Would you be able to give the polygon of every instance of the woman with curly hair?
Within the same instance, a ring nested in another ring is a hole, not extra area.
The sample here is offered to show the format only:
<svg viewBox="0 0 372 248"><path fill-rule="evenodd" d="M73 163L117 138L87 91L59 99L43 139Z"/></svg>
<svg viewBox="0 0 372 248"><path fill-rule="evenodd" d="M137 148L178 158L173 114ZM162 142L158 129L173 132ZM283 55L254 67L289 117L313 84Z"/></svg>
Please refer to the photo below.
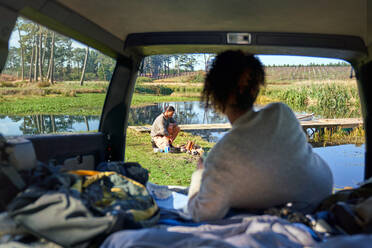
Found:
<svg viewBox="0 0 372 248"><path fill-rule="evenodd" d="M297 211L310 212L325 198L332 193L333 179L332 174L326 162L316 154L308 143L305 135L295 115L289 107L282 103L272 103L257 111L252 108L261 87L265 82L265 73L262 64L255 56L238 51L227 51L218 55L206 77L201 99L206 103L206 108L212 107L227 116L232 126L231 130L213 147L204 161L200 161L198 168L193 174L189 191L188 211L195 221L214 220L223 218L231 208L250 210L260 210L276 206L280 206L290 202Z"/></svg>

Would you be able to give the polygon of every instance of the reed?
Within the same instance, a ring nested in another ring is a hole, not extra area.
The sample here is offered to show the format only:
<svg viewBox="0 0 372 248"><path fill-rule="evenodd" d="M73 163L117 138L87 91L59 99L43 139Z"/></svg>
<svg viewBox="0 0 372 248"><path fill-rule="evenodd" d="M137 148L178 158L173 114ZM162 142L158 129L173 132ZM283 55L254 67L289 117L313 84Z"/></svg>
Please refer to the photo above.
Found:
<svg viewBox="0 0 372 248"><path fill-rule="evenodd" d="M325 129L314 133L313 137L309 139L309 143L311 143L315 147L320 147L345 144L350 144L361 145L365 143L365 131L363 127L357 127L359 128L349 129L338 128L330 129Z"/></svg>
<svg viewBox="0 0 372 248"><path fill-rule="evenodd" d="M343 84L310 84L312 85L285 87L267 87L262 90L258 99L270 99L273 101L280 101L284 102L297 111L301 111L312 112L325 118L341 118L361 117L361 110L357 88L353 85Z"/></svg>

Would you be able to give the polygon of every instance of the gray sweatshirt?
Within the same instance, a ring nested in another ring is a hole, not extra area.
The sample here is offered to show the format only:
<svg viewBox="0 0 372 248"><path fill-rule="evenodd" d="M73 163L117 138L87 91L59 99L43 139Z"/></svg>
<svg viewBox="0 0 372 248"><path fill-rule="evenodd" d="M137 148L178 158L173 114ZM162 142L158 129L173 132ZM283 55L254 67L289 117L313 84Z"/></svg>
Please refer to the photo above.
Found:
<svg viewBox="0 0 372 248"><path fill-rule="evenodd" d="M175 118L168 118L166 119L162 112L154 121L151 128L151 136L152 138L156 136L169 136L168 130L169 123L175 123L177 122L173 119Z"/></svg>
<svg viewBox="0 0 372 248"><path fill-rule="evenodd" d="M249 111L235 121L230 131L212 148L204 162L204 170L196 170L192 177L189 193L188 210L195 221L222 219L230 208L257 209L263 209L291 202L299 210L312 211L320 201L332 193L333 179L331 171L325 161L313 152L311 145L307 143L306 137L295 115L287 105L280 103L273 103L258 111Z"/></svg>

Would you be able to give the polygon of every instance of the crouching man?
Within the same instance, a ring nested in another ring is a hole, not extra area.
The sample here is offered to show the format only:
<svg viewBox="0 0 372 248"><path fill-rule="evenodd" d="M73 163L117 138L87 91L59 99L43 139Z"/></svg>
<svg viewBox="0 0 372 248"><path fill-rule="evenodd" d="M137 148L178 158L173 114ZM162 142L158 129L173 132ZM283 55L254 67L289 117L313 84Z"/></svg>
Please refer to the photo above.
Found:
<svg viewBox="0 0 372 248"><path fill-rule="evenodd" d="M180 129L175 120L173 117L175 110L173 106L168 106L165 111L165 112L159 115L154 121L151 128L151 137L152 143L156 145L159 149L165 149L166 146L172 147L172 145L178 134L180 130Z"/></svg>

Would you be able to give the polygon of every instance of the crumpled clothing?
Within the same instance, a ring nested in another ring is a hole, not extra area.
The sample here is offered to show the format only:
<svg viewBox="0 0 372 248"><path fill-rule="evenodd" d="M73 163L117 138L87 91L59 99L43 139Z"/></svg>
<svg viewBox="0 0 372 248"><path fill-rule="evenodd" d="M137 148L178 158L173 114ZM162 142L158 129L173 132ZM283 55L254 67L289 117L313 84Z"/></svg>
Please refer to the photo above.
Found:
<svg viewBox="0 0 372 248"><path fill-rule="evenodd" d="M158 206L147 190L145 186L134 180L112 171L103 172L84 170L77 170L66 173L61 173L45 166L45 174L37 172L32 180L39 179L16 197L8 206L9 215L19 224L32 234L47 239L65 247L91 242L94 238L120 230L127 228L139 228L152 226L157 223L159 216Z"/></svg>
<svg viewBox="0 0 372 248"><path fill-rule="evenodd" d="M155 228L151 228L134 231L125 231L117 232L109 236L100 247L105 248L150 247L161 247L168 248L171 243L172 247L251 247L259 248L274 247L293 247L314 246L316 243L309 232L297 224L293 224L283 219L273 216L264 215L262 216L235 216L231 218L213 222L196 227L188 227L180 226L168 227L164 229Z"/></svg>
<svg viewBox="0 0 372 248"><path fill-rule="evenodd" d="M317 245L316 248L348 248L352 247L359 248L370 248L372 243L372 235L343 235L341 236L333 237L326 241Z"/></svg>
<svg viewBox="0 0 372 248"><path fill-rule="evenodd" d="M146 185L147 182L149 177L148 174L148 170L144 168L139 164L135 162L123 162L117 161L115 162L103 162L98 165L96 169L98 171L113 171L130 178L144 185Z"/></svg>

